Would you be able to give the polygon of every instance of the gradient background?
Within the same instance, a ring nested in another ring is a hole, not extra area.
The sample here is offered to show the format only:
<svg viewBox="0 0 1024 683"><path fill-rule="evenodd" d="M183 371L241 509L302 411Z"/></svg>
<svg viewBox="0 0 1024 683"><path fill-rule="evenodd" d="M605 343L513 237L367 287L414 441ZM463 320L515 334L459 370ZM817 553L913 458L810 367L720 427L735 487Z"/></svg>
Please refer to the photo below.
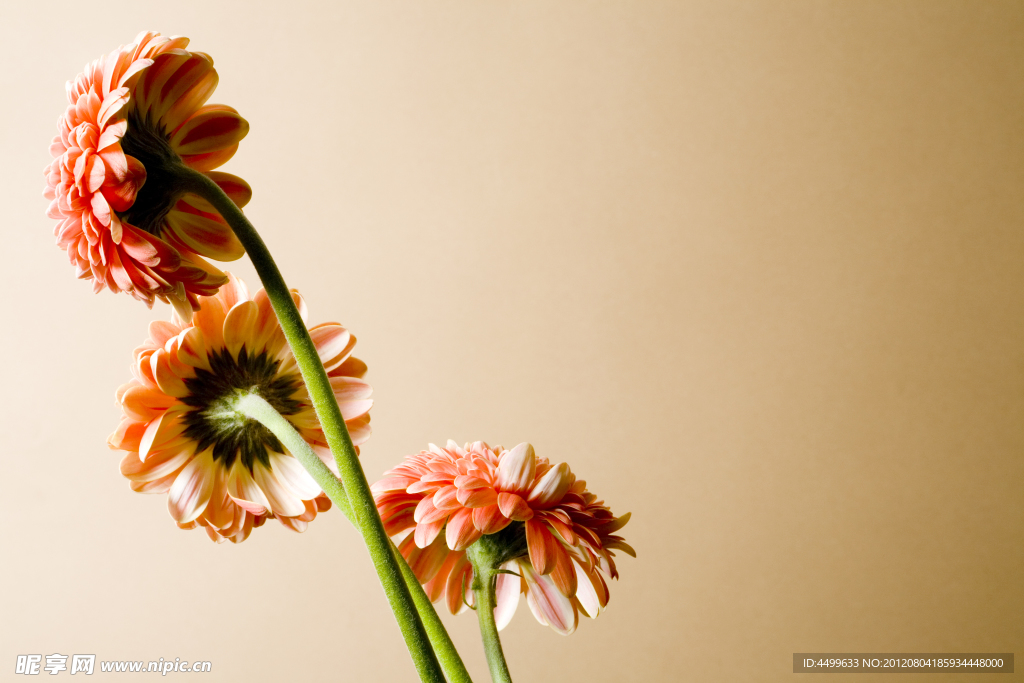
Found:
<svg viewBox="0 0 1024 683"><path fill-rule="evenodd" d="M161 497L131 493L104 441L119 419L113 396L151 319L170 315L108 292L94 297L54 245L41 191L55 121L66 105L63 84L87 62L148 28L186 36L216 59L222 83L212 101L235 105L253 128L226 170L247 178L256 193L246 212L265 236L290 284L303 290L314 322L337 319L355 332L375 390L374 434L362 457L370 479L432 441L532 442L540 455L566 462L619 513L634 513L624 532L640 559L622 557L608 612L565 639L536 623L524 604L503 637L511 669L518 681L789 680L795 651L1024 652L1024 2L302 2L267 3L188 2L174 8L61 2L7 3L0 12L3 245L3 475L0 479L0 677L13 677L16 654L95 653L101 659L211 659L217 681L409 681L415 676L363 547L339 514L324 515L301 536L270 523L237 548L173 526ZM477 682L488 680L473 616L445 618ZM257 287L245 260L229 267Z"/></svg>

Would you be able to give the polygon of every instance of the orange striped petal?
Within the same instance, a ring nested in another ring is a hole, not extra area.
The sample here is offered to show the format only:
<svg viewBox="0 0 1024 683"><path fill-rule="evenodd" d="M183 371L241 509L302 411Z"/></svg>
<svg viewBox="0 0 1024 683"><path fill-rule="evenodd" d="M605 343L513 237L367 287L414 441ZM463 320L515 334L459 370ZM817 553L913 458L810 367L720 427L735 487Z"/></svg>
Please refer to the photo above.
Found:
<svg viewBox="0 0 1024 683"><path fill-rule="evenodd" d="M445 532L448 547L454 551L464 550L477 541L482 534L474 525L472 517L473 511L469 509L462 509L452 515L448 521Z"/></svg>
<svg viewBox="0 0 1024 683"><path fill-rule="evenodd" d="M234 109L225 105L207 105L199 110L187 120L175 131L170 140L171 147L181 156L208 154L237 146L238 142L246 136L249 130L249 123Z"/></svg>
<svg viewBox="0 0 1024 683"><path fill-rule="evenodd" d="M550 573L554 568L556 560L556 554L559 548L557 541L548 529L544 521L537 519L532 519L526 522L526 536L530 560L535 570L542 575Z"/></svg>
<svg viewBox="0 0 1024 683"><path fill-rule="evenodd" d="M170 210L164 222L170 232L194 252L212 259L222 261L233 261L241 257L245 252L243 247L231 229L222 221L178 210Z"/></svg>
<svg viewBox="0 0 1024 683"><path fill-rule="evenodd" d="M240 301L231 308L226 316L223 325L223 334L226 349L233 357L237 357L240 350L251 339L252 327L256 320L258 313L257 305L251 301Z"/></svg>
<svg viewBox="0 0 1024 683"><path fill-rule="evenodd" d="M212 451L207 450L190 461L178 475L168 493L168 509L174 519L180 523L192 522L202 514L211 497L214 480Z"/></svg>
<svg viewBox="0 0 1024 683"><path fill-rule="evenodd" d="M475 526L482 534L487 535L495 533L503 529L511 523L511 520L503 515L496 504L492 504L482 507L478 507L473 510L473 521Z"/></svg>
<svg viewBox="0 0 1024 683"><path fill-rule="evenodd" d="M534 512L529 506L524 499L514 493L500 492L497 497L497 504L503 515L515 521L525 521L529 520L534 516Z"/></svg>
<svg viewBox="0 0 1024 683"><path fill-rule="evenodd" d="M202 172L208 172L222 165L232 158L238 149L238 143L226 148L202 154L196 154L182 155L182 161L189 167Z"/></svg>

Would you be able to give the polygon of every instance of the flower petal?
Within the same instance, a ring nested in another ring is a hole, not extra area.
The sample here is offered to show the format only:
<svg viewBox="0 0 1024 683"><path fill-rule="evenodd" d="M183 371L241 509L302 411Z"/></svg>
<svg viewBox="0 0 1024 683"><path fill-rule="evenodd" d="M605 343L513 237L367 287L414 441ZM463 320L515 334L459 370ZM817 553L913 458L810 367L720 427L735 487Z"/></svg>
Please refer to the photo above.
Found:
<svg viewBox="0 0 1024 683"><path fill-rule="evenodd" d="M192 459L177 476L168 494L168 509L174 519L179 523L189 523L199 517L205 509L210 499L215 477L212 451L207 450Z"/></svg>
<svg viewBox="0 0 1024 683"><path fill-rule="evenodd" d="M166 215L165 224L169 230L168 236L172 235L193 251L203 256L220 261L233 261L241 257L246 251L229 227L219 220L179 210L172 210Z"/></svg>
<svg viewBox="0 0 1024 683"><path fill-rule="evenodd" d="M520 565L527 587L527 601L535 617L540 623L548 625L557 632L563 635L569 635L574 631L578 623L578 614L571 600L563 595L555 586L550 577L538 575L528 565Z"/></svg>
<svg viewBox="0 0 1024 683"><path fill-rule="evenodd" d="M537 519L532 519L526 522L526 535L529 555L533 568L541 575L550 573L554 568L556 560L556 554L559 549L558 542L548 529L544 521Z"/></svg>
<svg viewBox="0 0 1024 683"><path fill-rule="evenodd" d="M225 105L207 105L198 111L181 125L170 138L170 144L179 155L190 155L207 154L232 147L247 135L249 128L249 123L232 108Z"/></svg>
<svg viewBox="0 0 1024 683"><path fill-rule="evenodd" d="M527 493L534 481L536 465L536 458L534 449L531 444L523 442L519 444L503 455L498 465L496 487L500 491L505 491L515 493Z"/></svg>
<svg viewBox="0 0 1024 683"><path fill-rule="evenodd" d="M476 527L482 534L487 535L495 533L503 529L511 523L511 520L503 515L497 505L492 504L482 507L478 507L473 510L473 520Z"/></svg>
<svg viewBox="0 0 1024 683"><path fill-rule="evenodd" d="M515 521L527 521L535 515L533 511L522 497L513 493L502 492L497 495L497 504L503 515Z"/></svg>
<svg viewBox="0 0 1024 683"><path fill-rule="evenodd" d="M482 534L474 525L472 519L473 511L469 509L462 509L452 515L448 521L445 533L448 547L454 551L463 551L479 539Z"/></svg>
<svg viewBox="0 0 1024 683"><path fill-rule="evenodd" d="M547 471L541 479L531 490L527 500L534 508L549 506L558 503L569 489L572 482L570 469L565 462Z"/></svg>
<svg viewBox="0 0 1024 683"><path fill-rule="evenodd" d="M510 622L518 606L521 594L524 590L525 583L521 577L504 573L498 573L496 580L496 606L494 612L494 618L499 631L503 630ZM520 572L518 561L513 560L504 564L501 568L509 571Z"/></svg>

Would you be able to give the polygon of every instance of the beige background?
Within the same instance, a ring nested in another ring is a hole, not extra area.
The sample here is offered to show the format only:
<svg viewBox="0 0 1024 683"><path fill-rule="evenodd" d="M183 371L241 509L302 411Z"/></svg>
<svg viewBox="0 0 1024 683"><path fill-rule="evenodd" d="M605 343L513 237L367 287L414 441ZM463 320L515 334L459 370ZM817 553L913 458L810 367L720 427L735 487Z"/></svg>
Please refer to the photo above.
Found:
<svg viewBox="0 0 1024 683"><path fill-rule="evenodd" d="M96 653L100 659L211 659L218 681L409 681L413 671L361 545L339 515L328 514L298 536L272 523L235 548L173 526L162 498L131 493L104 441L119 417L112 396L155 312L123 296L92 295L53 245L41 174L68 80L88 61L147 28L186 35L217 60L222 83L213 100L237 107L253 127L228 170L249 179L256 193L247 213L263 232L290 283L305 292L314 321L339 320L355 331L375 389L374 432L362 459L371 479L432 440L532 441L541 455L565 461L619 512L634 512L625 532L640 558L623 558L608 612L565 639L536 623L523 605L503 638L516 681L788 681L793 651L1024 651L1024 2L322 2L191 2L178 6L18 1L0 9L3 248L3 474L0 478L0 677L11 677L17 653ZM477 681L487 680L474 617L446 618ZM241 261L231 269L254 282L251 266Z"/></svg>

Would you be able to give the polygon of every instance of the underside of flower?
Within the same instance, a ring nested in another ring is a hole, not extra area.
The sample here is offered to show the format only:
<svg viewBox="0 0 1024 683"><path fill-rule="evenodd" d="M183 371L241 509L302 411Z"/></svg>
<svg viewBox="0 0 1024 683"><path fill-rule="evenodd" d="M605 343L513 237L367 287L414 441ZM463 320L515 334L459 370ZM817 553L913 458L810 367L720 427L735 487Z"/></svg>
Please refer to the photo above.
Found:
<svg viewBox="0 0 1024 683"><path fill-rule="evenodd" d="M66 250L79 278L93 280L94 290L124 291L151 306L156 299L172 303L184 319L199 306L199 296L212 296L227 280L225 274L202 258L229 261L240 257L245 251L219 214L206 201L186 193L181 181L181 169L207 174L241 208L251 197L251 190L242 178L212 170L229 160L248 131L248 124L232 107L205 104L219 81L212 59L204 53L187 51L188 39L143 31L132 45L124 46L88 64L83 73L67 85L69 107L58 122L59 133L51 143L52 163L44 170L49 216L59 221L55 229L58 246Z"/></svg>
<svg viewBox="0 0 1024 683"><path fill-rule="evenodd" d="M240 415L233 405L239 394L256 393L266 400L284 417L298 414L303 408L303 403L295 398L301 386L300 378L294 374L278 375L280 361L270 358L266 351L251 356L244 345L235 357L225 349L209 354L210 369L195 368L195 376L183 380L189 393L179 400L193 409L181 417L185 425L184 436L195 442L198 452L211 448L214 460L229 469L238 457L251 473L255 463L270 467L268 452L285 452L277 437L256 420Z"/></svg>
<svg viewBox="0 0 1024 683"><path fill-rule="evenodd" d="M563 635L576 629L580 612L595 619L608 603L608 588L604 577L617 578L613 549L635 556L633 549L615 534L630 519L628 513L617 518L564 463L553 467L547 459L536 457L532 445L523 443L510 450L477 442L460 447L450 440L444 448L434 446L408 458L371 487L387 533L403 538L398 546L433 602L444 596L450 612L457 615L473 603L474 562L487 561L487 571L497 574L495 619L500 630L509 622L523 593L536 619Z"/></svg>
<svg viewBox="0 0 1024 683"><path fill-rule="evenodd" d="M283 416L336 475L337 469L295 361L264 290L250 297L243 283L229 276L229 282L215 296L201 298L202 307L186 320L158 321L150 325L150 338L134 352L133 379L117 391L124 418L109 440L110 447L126 452L120 467L136 492L168 493L168 509L180 528L203 527L212 540L240 542L270 517L299 532L331 503L317 484L271 432L232 407L241 394L257 393ZM310 328L311 337L326 370L354 444L364 443L370 433L371 387L361 379L367 366L351 355L356 339L338 323L326 323ZM292 291L301 316L305 320L305 303Z"/></svg>
<svg viewBox="0 0 1024 683"><path fill-rule="evenodd" d="M128 223L156 237L162 237L165 219L180 198L185 194L180 188L180 181L174 171L184 163L171 146L169 133L157 122L153 122L150 116L142 114L134 108L126 118L127 128L121 144L124 153L140 162L146 170L146 182L138 189L133 203L125 210L115 212L122 223Z"/></svg>

